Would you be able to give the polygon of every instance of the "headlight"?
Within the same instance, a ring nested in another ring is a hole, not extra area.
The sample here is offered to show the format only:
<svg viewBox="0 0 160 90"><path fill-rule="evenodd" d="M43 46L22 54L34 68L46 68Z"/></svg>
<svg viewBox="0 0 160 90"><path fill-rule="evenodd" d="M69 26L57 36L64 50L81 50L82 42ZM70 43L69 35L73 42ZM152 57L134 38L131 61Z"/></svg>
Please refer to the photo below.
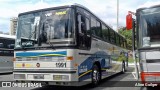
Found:
<svg viewBox="0 0 160 90"><path fill-rule="evenodd" d="M143 37L143 47L147 47L150 46L150 37Z"/></svg>
<svg viewBox="0 0 160 90"><path fill-rule="evenodd" d="M25 74L14 74L14 79L25 79Z"/></svg>

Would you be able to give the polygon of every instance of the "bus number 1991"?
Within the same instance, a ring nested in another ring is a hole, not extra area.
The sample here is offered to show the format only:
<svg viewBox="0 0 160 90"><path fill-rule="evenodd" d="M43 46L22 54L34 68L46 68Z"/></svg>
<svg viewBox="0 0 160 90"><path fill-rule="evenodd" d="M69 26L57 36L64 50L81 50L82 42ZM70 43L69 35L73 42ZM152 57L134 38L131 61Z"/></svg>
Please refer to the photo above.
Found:
<svg viewBox="0 0 160 90"><path fill-rule="evenodd" d="M61 67L65 68L66 67L66 63L62 62L58 62L57 64L56 62L56 67Z"/></svg>

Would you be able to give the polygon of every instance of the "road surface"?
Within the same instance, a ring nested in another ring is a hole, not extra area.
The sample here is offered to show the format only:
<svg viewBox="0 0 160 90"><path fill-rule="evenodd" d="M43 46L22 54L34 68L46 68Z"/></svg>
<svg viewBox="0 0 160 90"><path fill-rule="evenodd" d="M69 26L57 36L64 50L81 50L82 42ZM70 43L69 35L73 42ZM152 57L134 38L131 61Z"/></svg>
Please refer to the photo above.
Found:
<svg viewBox="0 0 160 90"><path fill-rule="evenodd" d="M11 88L7 87L4 88L0 87L0 90L160 90L160 88L156 87L152 88L154 87L150 88L152 87L149 88L137 86L135 86L136 82L135 78L134 80L134 75L132 73L134 70L133 66L132 68L131 66L125 74L121 74L121 73L106 79L101 82L100 85L97 86L93 88L93 86L91 89L90 85L88 85L80 87L68 87L64 86L66 87L62 86L45 86L36 88L30 87L28 88L12 87ZM13 81L13 74L9 74L3 75L1 73L0 77L0 81Z"/></svg>

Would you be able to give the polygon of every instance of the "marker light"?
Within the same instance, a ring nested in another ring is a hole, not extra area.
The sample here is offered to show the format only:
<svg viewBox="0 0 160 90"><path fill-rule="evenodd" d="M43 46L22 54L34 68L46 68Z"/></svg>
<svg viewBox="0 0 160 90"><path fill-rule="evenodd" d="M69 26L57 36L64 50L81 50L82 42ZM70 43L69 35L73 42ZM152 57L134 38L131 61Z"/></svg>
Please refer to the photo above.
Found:
<svg viewBox="0 0 160 90"><path fill-rule="evenodd" d="M68 60L73 60L73 56L69 56L65 58Z"/></svg>

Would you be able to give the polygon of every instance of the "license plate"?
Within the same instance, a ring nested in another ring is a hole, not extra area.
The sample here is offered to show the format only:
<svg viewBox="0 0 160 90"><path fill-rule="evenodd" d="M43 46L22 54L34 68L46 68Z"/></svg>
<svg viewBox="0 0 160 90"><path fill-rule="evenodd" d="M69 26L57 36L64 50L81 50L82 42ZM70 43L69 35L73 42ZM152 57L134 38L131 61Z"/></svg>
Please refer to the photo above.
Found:
<svg viewBox="0 0 160 90"><path fill-rule="evenodd" d="M34 75L34 79L44 79L44 75Z"/></svg>
<svg viewBox="0 0 160 90"><path fill-rule="evenodd" d="M56 75L54 75L53 78L55 80L62 80L62 76Z"/></svg>

